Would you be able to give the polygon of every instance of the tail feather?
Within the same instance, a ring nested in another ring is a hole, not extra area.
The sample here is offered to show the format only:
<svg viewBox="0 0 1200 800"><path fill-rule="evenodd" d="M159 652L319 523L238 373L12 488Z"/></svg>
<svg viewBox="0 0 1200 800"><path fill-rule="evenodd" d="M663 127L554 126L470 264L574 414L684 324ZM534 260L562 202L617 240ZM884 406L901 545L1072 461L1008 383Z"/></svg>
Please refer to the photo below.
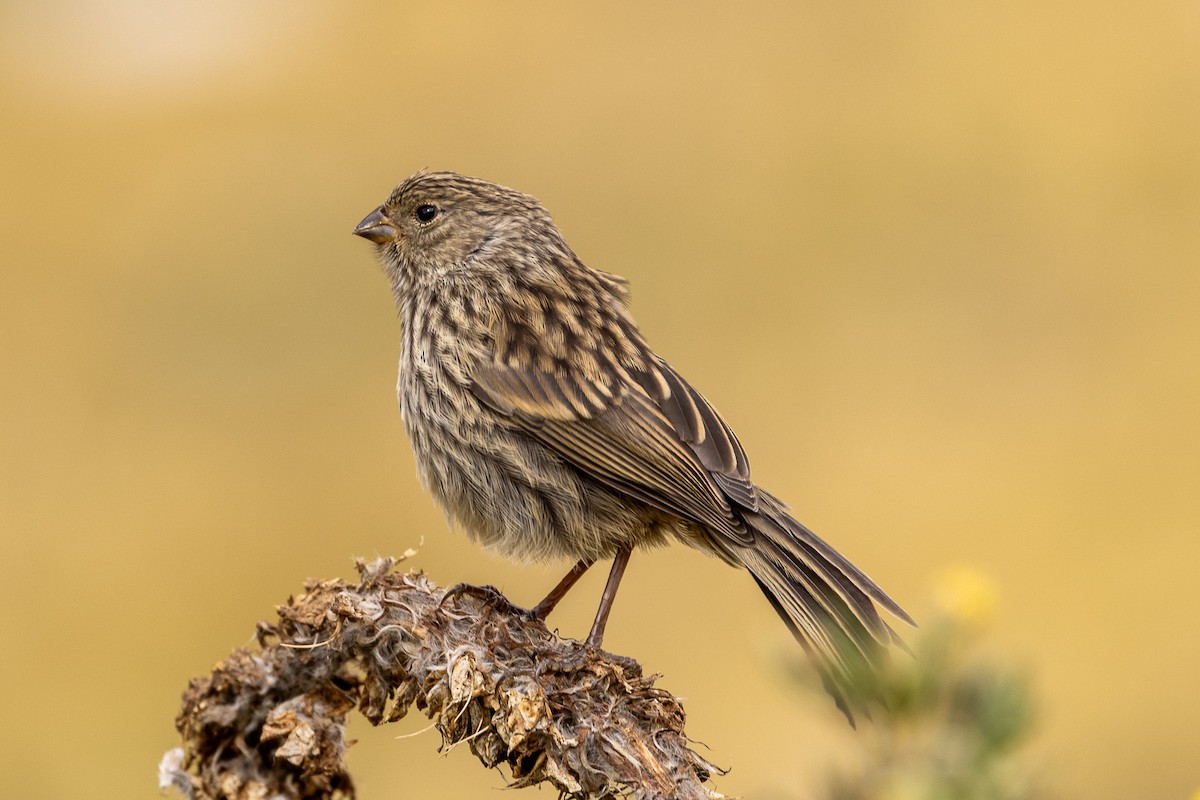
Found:
<svg viewBox="0 0 1200 800"><path fill-rule="evenodd" d="M871 579L846 558L816 534L791 516L787 504L764 490L758 488L758 493L762 503L764 515L775 521L777 525L786 529L798 540L817 552L826 560L837 567L852 583L887 611L908 624L915 626L915 621Z"/></svg>
<svg viewBox="0 0 1200 800"><path fill-rule="evenodd" d="M864 627L875 641L886 644L891 640L887 628L870 597L851 581L844 571L791 531L771 519L751 523L756 529L756 542L758 546L767 545L766 552L794 579L801 581L830 614L837 618L844 616L843 610L848 606L861 624L847 633L859 633Z"/></svg>
<svg viewBox="0 0 1200 800"><path fill-rule="evenodd" d="M843 712L852 728L856 728L855 717L843 689L835 680L829 668L824 665L809 641L777 599L777 595L751 570L752 576L766 597L797 640L809 654L820 677L824 688L833 698L837 707Z"/></svg>
<svg viewBox="0 0 1200 800"><path fill-rule="evenodd" d="M737 550L738 557L799 642L812 655L824 685L853 726L855 711L866 712L865 701L872 695L867 678L887 658L886 648L892 644L904 645L893 629L881 618L875 603L912 625L912 619L870 579L836 551L784 511L781 504L770 498L762 513L747 513L743 516L755 535L755 544Z"/></svg>
<svg viewBox="0 0 1200 800"><path fill-rule="evenodd" d="M848 649L838 646L834 638L839 627L825 605L815 599L801 580L797 580L786 567L782 567L768 558L760 558L760 552L747 553L744 562L772 604L790 626L798 631L803 644L819 654L827 654L826 662L843 669L850 669Z"/></svg>

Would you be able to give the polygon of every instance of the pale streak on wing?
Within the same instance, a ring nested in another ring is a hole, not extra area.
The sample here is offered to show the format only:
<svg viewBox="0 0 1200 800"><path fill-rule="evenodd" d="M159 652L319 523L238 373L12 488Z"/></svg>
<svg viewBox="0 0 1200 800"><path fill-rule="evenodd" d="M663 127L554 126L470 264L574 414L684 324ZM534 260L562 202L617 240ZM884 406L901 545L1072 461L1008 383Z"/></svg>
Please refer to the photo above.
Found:
<svg viewBox="0 0 1200 800"><path fill-rule="evenodd" d="M750 479L749 461L742 446L734 433L707 400L662 359L654 357L657 363L638 373L636 377L643 388L656 402L680 438L689 445L728 497L747 509L758 511L759 505L756 488Z"/></svg>
<svg viewBox="0 0 1200 800"><path fill-rule="evenodd" d="M548 382L531 383L523 372L497 365L480 365L473 373L475 385L484 390L493 407L505 414L520 413L555 420L567 420L580 418L587 410L572 402L563 391L550 392L546 389Z"/></svg>

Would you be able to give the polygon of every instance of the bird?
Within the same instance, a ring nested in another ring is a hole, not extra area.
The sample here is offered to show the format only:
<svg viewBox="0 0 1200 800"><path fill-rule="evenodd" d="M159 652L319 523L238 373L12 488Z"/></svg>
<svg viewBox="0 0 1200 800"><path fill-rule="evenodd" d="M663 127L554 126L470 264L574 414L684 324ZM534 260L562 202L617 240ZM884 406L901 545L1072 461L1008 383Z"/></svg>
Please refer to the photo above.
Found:
<svg viewBox="0 0 1200 800"><path fill-rule="evenodd" d="M748 572L813 662L825 687L853 726L863 674L872 674L901 639L879 611L914 625L912 618L859 568L793 517L788 505L755 483L744 447L714 406L648 345L630 312L627 280L583 263L537 198L489 181L452 172L423 170L402 181L352 232L373 243L393 293L401 324L398 390L402 418L421 480L452 521L485 547L521 561L572 559L575 566L527 616L542 621L595 561L614 560L585 648L598 649L632 549L680 542Z"/></svg>

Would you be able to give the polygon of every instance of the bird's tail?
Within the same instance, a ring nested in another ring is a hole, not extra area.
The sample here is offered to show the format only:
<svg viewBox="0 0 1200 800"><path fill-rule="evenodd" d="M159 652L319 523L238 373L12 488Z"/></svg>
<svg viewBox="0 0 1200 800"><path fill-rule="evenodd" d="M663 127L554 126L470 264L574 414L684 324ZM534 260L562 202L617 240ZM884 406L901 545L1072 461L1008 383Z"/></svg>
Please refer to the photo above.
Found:
<svg viewBox="0 0 1200 800"><path fill-rule="evenodd" d="M754 533L755 544L737 550L737 555L800 644L813 656L825 687L853 726L855 708L865 711L864 700L872 694L866 685L891 644L904 645L896 633L881 617L877 605L910 624L915 624L908 614L866 575L809 529L791 517L782 502L760 490L760 511L743 514Z"/></svg>

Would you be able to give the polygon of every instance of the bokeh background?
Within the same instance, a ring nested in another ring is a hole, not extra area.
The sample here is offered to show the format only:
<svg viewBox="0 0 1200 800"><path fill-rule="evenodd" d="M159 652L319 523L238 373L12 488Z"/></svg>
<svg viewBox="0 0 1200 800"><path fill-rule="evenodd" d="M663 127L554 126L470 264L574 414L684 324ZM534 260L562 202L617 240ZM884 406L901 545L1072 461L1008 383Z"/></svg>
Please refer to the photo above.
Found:
<svg viewBox="0 0 1200 800"><path fill-rule="evenodd" d="M0 4L0 371L0 526L3 546L0 771L10 797L154 797L158 756L176 742L172 723L184 683L250 637L255 623L311 576L351 575L351 557L419 548L415 563L441 582L493 582L527 603L540 597L566 565L512 566L452 533L417 484L393 395L399 324L370 246L349 231L401 178L421 167L459 169L539 195L586 262L632 279L635 313L653 344L716 403L750 449L757 476L920 616L932 612L947 573L992 585L998 598L989 642L995 658L1028 672L1038 696L1039 729L1024 758L1065 797L1186 797L1200 785L1200 588L1200 6L1190 2L641 3L565 4L50 1ZM796 688L782 665L795 647L747 577L682 548L634 558L605 643L663 673L662 686L688 698L689 732L733 770L717 788L750 796L814 795L833 760L854 758L856 739L823 696ZM438 757L437 738L418 717L391 731L354 724L353 764L363 796L488 797L505 782L462 750ZM596 570L553 618L566 634L586 633L604 577Z"/></svg>

